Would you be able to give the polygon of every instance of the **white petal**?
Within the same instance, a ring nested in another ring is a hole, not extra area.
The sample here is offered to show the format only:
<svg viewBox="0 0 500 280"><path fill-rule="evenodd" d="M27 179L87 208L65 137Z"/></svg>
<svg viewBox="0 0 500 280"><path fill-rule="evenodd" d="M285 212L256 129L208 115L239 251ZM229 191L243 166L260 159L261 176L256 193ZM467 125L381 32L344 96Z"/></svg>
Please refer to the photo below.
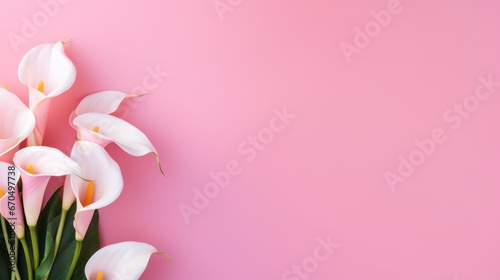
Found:
<svg viewBox="0 0 500 280"><path fill-rule="evenodd" d="M145 134L134 126L123 120L111 115L96 113L85 113L75 118L73 122L78 129L80 139L93 141L89 136L95 136L113 141L126 152L134 156L141 156L150 153L157 155L156 150ZM95 126L99 128L98 134L92 131Z"/></svg>
<svg viewBox="0 0 500 280"><path fill-rule="evenodd" d="M110 114L116 111L121 103L125 98L138 97L143 96L141 95L128 94L118 91L102 91L86 96L79 104L75 111L76 115L80 115L86 113L94 112L95 113Z"/></svg>
<svg viewBox="0 0 500 280"><path fill-rule="evenodd" d="M51 147L43 146L31 146L22 149L17 152L14 157L14 164L21 169L26 172L26 169L29 164L33 166L35 174L31 176L60 176L72 174L82 177L82 172L78 164L59 150Z"/></svg>
<svg viewBox="0 0 500 280"><path fill-rule="evenodd" d="M104 272L104 279L111 280L138 280L146 268L151 254L157 253L157 249L148 244L139 242L127 241L106 246L97 251L88 261L85 267L85 274L88 279L94 279L99 271Z"/></svg>
<svg viewBox="0 0 500 280"><path fill-rule="evenodd" d="M23 196L22 196L24 212L28 226L36 226L39 216L41 212L43 201L44 196L47 185L50 179L50 176L31 176L25 172L26 171L21 170L21 175L23 187L22 192Z"/></svg>
<svg viewBox="0 0 500 280"><path fill-rule="evenodd" d="M43 99L56 96L68 90L74 83L76 76L76 68L69 58L65 54L63 45L60 41L54 44L43 44L33 48L24 56L19 65L18 74L20 81L29 88L30 96L30 109L34 109ZM44 81L44 93L38 91L38 82Z"/></svg>
<svg viewBox="0 0 500 280"><path fill-rule="evenodd" d="M26 220L29 226L36 226L41 209L45 190L48 182L51 176L60 176L72 174L82 177L82 172L77 163L60 151L54 148L43 146L31 146L19 150L14 156L13 160L15 164L20 170L23 183L23 198ZM31 174L28 169L28 164L33 168L34 174Z"/></svg>
<svg viewBox="0 0 500 280"><path fill-rule="evenodd" d="M35 118L33 114L16 95L0 87L0 156L8 152L13 149L31 133L35 125Z"/></svg>
<svg viewBox="0 0 500 280"><path fill-rule="evenodd" d="M77 141L73 147L71 157L80 165L83 176L86 180L90 180L94 182L94 195L93 202L87 206L83 207L82 210L90 210L102 208L110 204L116 200L122 192L123 186L123 177L119 166L102 147L95 143L87 141ZM81 205L87 189L88 183L77 176L71 176L71 186L78 202Z"/></svg>
<svg viewBox="0 0 500 280"><path fill-rule="evenodd" d="M107 206L116 200L122 192L123 186L123 180L121 171L118 165L101 146L95 143L87 141L77 141L73 147L71 156L81 167L84 178L93 181L94 187L92 201L90 204L83 206L89 183L76 176L71 176L70 180L72 191L76 195L77 205L77 210L75 215L74 224L77 240L83 240L91 220L94 210Z"/></svg>

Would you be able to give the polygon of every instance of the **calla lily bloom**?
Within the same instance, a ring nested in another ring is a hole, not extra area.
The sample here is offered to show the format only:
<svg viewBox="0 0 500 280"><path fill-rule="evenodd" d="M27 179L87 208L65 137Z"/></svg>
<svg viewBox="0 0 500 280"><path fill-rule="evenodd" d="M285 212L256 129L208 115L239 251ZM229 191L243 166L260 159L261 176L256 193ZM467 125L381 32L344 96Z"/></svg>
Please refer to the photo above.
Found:
<svg viewBox="0 0 500 280"><path fill-rule="evenodd" d="M0 88L0 160L5 161L11 161L13 154L16 150L21 142L29 136L35 126L35 117L32 113L16 95L3 88Z"/></svg>
<svg viewBox="0 0 500 280"><path fill-rule="evenodd" d="M78 241L83 240L89 226L95 210L107 206L116 200L119 196L123 188L123 180L120 168L118 165L101 146L95 143L87 141L76 141L72 151L72 157L81 167L84 176L91 180L87 181L83 180L77 176L71 176L71 185L73 192L76 196L77 205L74 222L74 227L76 232L75 237Z"/></svg>
<svg viewBox="0 0 500 280"><path fill-rule="evenodd" d="M126 152L134 156L142 156L149 153L153 153L157 160L161 172L163 173L157 151L144 133L129 123L117 117L109 115L117 110L123 99L143 96L147 94L128 94L118 91L102 91L87 96L80 102L77 108L70 117L70 123L77 131L79 139L90 141L97 143L104 147L113 141Z"/></svg>
<svg viewBox="0 0 500 280"><path fill-rule="evenodd" d="M20 81L29 88L29 107L36 116L36 124L35 129L32 134L28 137L28 145L41 145L43 138L46 125L47 115L50 102L50 98L57 96L68 90L73 84L76 78L76 69L74 65L66 55L64 51L63 43L60 41L54 44L42 44L32 49L24 56L19 65L18 74Z"/></svg>
<svg viewBox="0 0 500 280"><path fill-rule="evenodd" d="M157 159L159 165L158 153L150 141L144 133L129 123L121 119L114 116L100 113L85 113L78 116L73 120L73 124L77 127L78 138L82 140L92 141L104 147L111 142L115 143L126 152L134 156L142 156L149 153L153 153Z"/></svg>
<svg viewBox="0 0 500 280"><path fill-rule="evenodd" d="M18 192L17 183L20 177L19 170L14 165L0 161L0 213L8 222L15 224L13 229L17 237L21 239L25 237L25 230L23 213L21 205L20 197Z"/></svg>
<svg viewBox="0 0 500 280"><path fill-rule="evenodd" d="M146 94L129 94L118 91L102 91L95 93L91 94L82 99L75 111L75 115L81 115L85 113L90 113L90 112L106 114L110 114L116 111L121 103L124 99L129 98L140 97Z"/></svg>
<svg viewBox="0 0 500 280"><path fill-rule="evenodd" d="M79 176L83 178L82 171L79 165L73 160L57 149L44 146L32 146L21 149L14 156L14 163L19 168L23 184L23 200L27 225L31 227L36 226L41 209L44 195L47 184L51 176L62 176L72 174Z"/></svg>
<svg viewBox="0 0 500 280"><path fill-rule="evenodd" d="M95 113L110 114L116 111L123 100L127 98L131 98L140 97L147 94L129 94L122 92L109 90L111 91L103 91L91 94L82 99L78 106L71 114L69 120L71 126L75 129L77 129L73 123L73 120L79 115L87 113Z"/></svg>
<svg viewBox="0 0 500 280"><path fill-rule="evenodd" d="M106 246L97 251L88 261L85 267L85 275L88 280L99 280L103 279L110 280L137 280L143 273L146 268L151 255L155 253L165 254L157 251L155 247L145 243L131 241L127 241Z"/></svg>

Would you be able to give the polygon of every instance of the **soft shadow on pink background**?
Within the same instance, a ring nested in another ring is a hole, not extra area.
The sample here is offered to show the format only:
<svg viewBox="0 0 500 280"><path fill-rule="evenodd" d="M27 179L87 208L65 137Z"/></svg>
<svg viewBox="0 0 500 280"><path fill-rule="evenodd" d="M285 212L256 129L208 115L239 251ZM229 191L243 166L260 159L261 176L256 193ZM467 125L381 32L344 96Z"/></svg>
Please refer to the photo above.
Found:
<svg viewBox="0 0 500 280"><path fill-rule="evenodd" d="M123 106L120 115L143 130L158 149L168 180L159 173L153 155L135 159L113 146L109 151L121 165L126 187L118 201L100 212L103 244L131 240L147 242L172 255L172 265L159 255L153 256L142 279L228 279L451 280L491 280L500 278L500 181L498 170L500 166L500 86L494 86L490 97L480 101L456 129L442 116L466 99L471 102L480 75L500 82L499 4L495 1L454 1L400 0L397 14L347 61L340 47L342 42L355 46L356 27L363 28L375 18L370 12L385 9L395 1L219 1L232 8L220 18L212 1L67 1L24 41L15 48L8 37L11 32L21 36L25 22L43 10L38 1L8 2L5 7L0 30L1 81L26 101L27 92L17 79L17 66L23 54L36 44L72 39L66 50L78 69L77 81L71 90L52 102L46 142L68 153L75 136L66 119L81 98L90 93L111 89L129 92L148 79L151 95ZM186 223L179 206L192 206L196 191L213 181L209 172L220 172L230 162L238 162L241 172ZM440 129L446 136L417 167L391 190L384 176L387 171L399 176L400 155L406 159L418 148L414 141L430 138L434 129ZM252 157L239 150L243 142L269 127L276 111L285 108L294 118ZM323 262L315 259L319 241L329 239L339 245L331 252L322 249ZM162 73L154 79L147 78L155 70ZM294 266L301 267L302 274L294 274Z"/></svg>

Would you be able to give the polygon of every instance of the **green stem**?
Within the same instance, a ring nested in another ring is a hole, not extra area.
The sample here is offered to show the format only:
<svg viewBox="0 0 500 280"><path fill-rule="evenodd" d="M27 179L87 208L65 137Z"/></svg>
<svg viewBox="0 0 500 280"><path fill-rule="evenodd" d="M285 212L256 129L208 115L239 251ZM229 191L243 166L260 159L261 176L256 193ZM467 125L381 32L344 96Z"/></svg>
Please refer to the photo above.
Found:
<svg viewBox="0 0 500 280"><path fill-rule="evenodd" d="M82 245L82 241L80 240L76 240L76 245L73 258L70 269L66 278L66 280L71 280L73 274L76 267L76 265L78 261L81 250Z"/></svg>
<svg viewBox="0 0 500 280"><path fill-rule="evenodd" d="M26 260L27 267L28 271L28 278L29 280L33 280L33 277L32 264L29 249L25 238L21 238L23 239L20 239L23 249Z"/></svg>
<svg viewBox="0 0 500 280"><path fill-rule="evenodd" d="M65 222L68 211L67 209L62 208L61 215L58 227L58 229L55 242L54 253L54 257L52 261L52 265L54 263L62 237ZM46 280L48 277L52 268L53 267L50 267L46 277L42 280Z"/></svg>
<svg viewBox="0 0 500 280"><path fill-rule="evenodd" d="M17 265L14 269L14 274L11 275L11 280L17 279L18 280L22 280L18 270L17 267Z"/></svg>
<svg viewBox="0 0 500 280"><path fill-rule="evenodd" d="M17 264L18 256L18 242L19 244L18 239L16 235L15 242L15 254L16 262ZM15 273L17 280L21 280L20 274L19 273L17 265L15 268Z"/></svg>
<svg viewBox="0 0 500 280"><path fill-rule="evenodd" d="M4 238L5 243L7 248L7 252L10 252L10 248L8 240L8 232L5 219L1 217L0 216L1 221L1 225Z"/></svg>
<svg viewBox="0 0 500 280"><path fill-rule="evenodd" d="M39 264L39 250L37 236L36 230L36 226L29 226L30 235L33 249L34 271L35 269L35 272L38 268Z"/></svg>
<svg viewBox="0 0 500 280"><path fill-rule="evenodd" d="M11 248L9 245L9 241L8 239L9 233L7 228L5 219L2 217L0 217L1 221L2 233L3 231L4 241L6 245L7 249L8 256L9 254L10 256L10 252ZM16 274L12 273L11 276L11 280L12 280L12 277Z"/></svg>
<svg viewBox="0 0 500 280"><path fill-rule="evenodd" d="M54 260L58 250L61 240L64 228L64 226L66 218L68 211L63 208L62 210L60 219L57 233L55 243L54 256Z"/></svg>
<svg viewBox="0 0 500 280"><path fill-rule="evenodd" d="M10 257L10 252L12 248L13 247L9 246L9 241L8 236L10 236L6 223L5 219L1 218L1 225L5 243L6 243L7 251L8 252ZM15 264L13 273L11 275L11 280L21 280L17 267L17 253L18 239L14 236L15 240L14 248L15 252L14 251L15 259Z"/></svg>

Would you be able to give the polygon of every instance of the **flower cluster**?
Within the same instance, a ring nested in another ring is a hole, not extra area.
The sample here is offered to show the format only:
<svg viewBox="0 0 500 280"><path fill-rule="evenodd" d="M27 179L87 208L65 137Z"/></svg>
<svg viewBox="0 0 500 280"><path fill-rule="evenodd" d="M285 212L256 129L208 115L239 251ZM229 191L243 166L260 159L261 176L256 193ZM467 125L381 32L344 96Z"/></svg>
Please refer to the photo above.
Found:
<svg viewBox="0 0 500 280"><path fill-rule="evenodd" d="M104 149L112 141L129 154L135 156L154 154L161 170L157 152L145 134L129 123L112 115L124 99L138 96L115 91L104 91L89 95L82 100L69 118L77 137L69 156L55 148L42 145L51 99L67 91L74 83L76 76L75 66L64 52L64 43L58 42L54 44L44 44L31 49L20 62L18 75L20 80L29 89L29 106L25 105L17 96L4 88L0 88L0 208L3 236L0 240L0 279L92 279L138 279L143 272L151 255L158 252L153 246L138 242L126 242L115 244L99 249L98 216L97 210L110 204L117 199L122 191L124 183L120 167ZM43 201L49 179L54 176L65 176L64 186L57 190L44 206ZM18 250L17 243L21 243L22 250Z"/></svg>

